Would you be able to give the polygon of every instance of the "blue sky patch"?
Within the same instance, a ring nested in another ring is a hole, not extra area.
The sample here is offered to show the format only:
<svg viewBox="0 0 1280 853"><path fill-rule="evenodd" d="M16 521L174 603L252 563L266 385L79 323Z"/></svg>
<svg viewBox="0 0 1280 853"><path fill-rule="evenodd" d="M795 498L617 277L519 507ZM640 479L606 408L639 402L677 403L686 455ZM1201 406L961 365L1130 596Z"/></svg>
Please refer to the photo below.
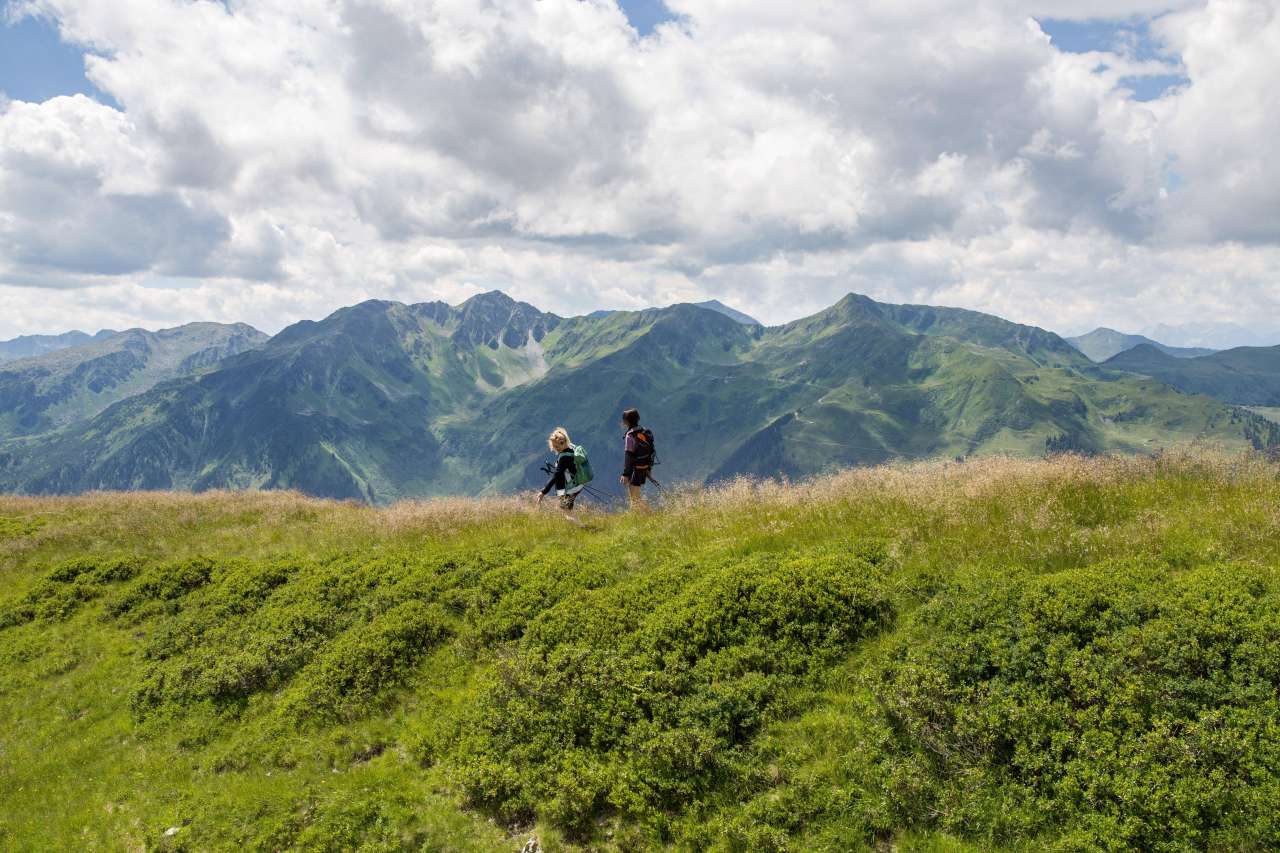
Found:
<svg viewBox="0 0 1280 853"><path fill-rule="evenodd" d="M1121 78L1120 85L1132 91L1132 98L1137 101L1153 101L1163 96L1171 90L1189 83L1189 79L1182 75L1157 75L1155 76L1131 77Z"/></svg>
<svg viewBox="0 0 1280 853"><path fill-rule="evenodd" d="M1138 18L1119 20L1099 20L1075 21L1046 18L1038 20L1039 25L1059 50L1072 53L1111 52L1127 56L1138 61L1177 61L1176 57L1161 49L1151 33L1149 20ZM1121 85L1132 92L1133 100L1148 101L1157 99L1172 89L1186 84L1190 81L1183 75L1158 75L1152 76L1122 78Z"/></svg>
<svg viewBox="0 0 1280 853"><path fill-rule="evenodd" d="M10 18L8 4L0 1L0 89L12 99L33 102L40 102L59 95L84 94L109 105L118 107L115 101L92 84L85 76L84 51L61 40L56 25L47 19L27 16L15 21Z"/></svg>
<svg viewBox="0 0 1280 853"><path fill-rule="evenodd" d="M647 36L661 23L676 19L662 0L619 0L619 4L632 26L638 31L641 36Z"/></svg>
<svg viewBox="0 0 1280 853"><path fill-rule="evenodd" d="M0 0L0 90L14 100L40 102L59 95L83 94L118 108L114 99L94 86L85 76L83 50L62 40L54 23L44 18L27 16L15 21L9 19L10 3ZM661 23L676 19L662 0L619 0L619 4L633 27L643 36L649 35Z"/></svg>

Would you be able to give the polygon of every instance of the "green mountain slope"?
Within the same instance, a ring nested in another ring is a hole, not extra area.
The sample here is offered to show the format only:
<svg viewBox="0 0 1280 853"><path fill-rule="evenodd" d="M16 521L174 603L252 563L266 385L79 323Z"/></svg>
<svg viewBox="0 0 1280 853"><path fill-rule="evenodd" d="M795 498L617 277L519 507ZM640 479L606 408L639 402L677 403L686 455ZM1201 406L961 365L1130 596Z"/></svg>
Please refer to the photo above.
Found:
<svg viewBox="0 0 1280 853"><path fill-rule="evenodd" d="M196 323L155 332L136 329L112 334L82 345L65 348L40 356L12 361L0 366L0 438L43 433L88 419L118 401L146 391L167 380L209 368L223 359L264 343L268 336L244 324Z"/></svg>
<svg viewBox="0 0 1280 853"><path fill-rule="evenodd" d="M1106 362L1105 367L1152 377L1188 393L1207 395L1232 404L1268 407L1280 406L1280 347L1241 347L1191 359L1174 358L1149 346L1142 346L1118 355Z"/></svg>
<svg viewBox="0 0 1280 853"><path fill-rule="evenodd" d="M774 366L779 381L798 384L801 404L790 412L776 412L767 425L714 476L731 476L742 470L764 475L770 466L793 475L902 457L957 456L1002 452L1033 455L1052 450L1131 452L1173 441L1206 438L1231 441L1252 418L1197 399L1188 399L1157 383L1105 379L1081 355L1054 334L973 312L917 306L887 306L852 296L829 311L783 328L761 348L759 359Z"/></svg>
<svg viewBox="0 0 1280 853"><path fill-rule="evenodd" d="M1064 338L1070 343L1095 362L1101 363L1121 353L1143 345L1151 346L1168 355L1180 358L1192 358L1212 354L1215 350L1204 348L1170 347L1141 335L1122 333L1105 327L1101 327L1084 335Z"/></svg>
<svg viewBox="0 0 1280 853"><path fill-rule="evenodd" d="M79 346L106 339L116 334L114 330L101 330L93 336L78 330L56 335L27 335L0 342L0 364L17 359L35 357L71 347Z"/></svg>
<svg viewBox="0 0 1280 853"><path fill-rule="evenodd" d="M411 496L502 492L539 486L547 432L562 424L592 455L602 488L612 488L621 459L620 410L635 405L658 435L662 481L714 481L741 475L801 477L836 468L906 458L1012 453L1033 456L1059 450L1134 452L1197 439L1242 447L1280 441L1275 425L1252 413L1173 390L1160 382L1099 368L1055 334L966 310L881 304L855 295L812 317L768 330L695 305L563 319L493 292L458 305L369 302L291 327L263 345L195 376L162 384L61 431L0 443L0 488L35 493L109 489L297 488L310 494L384 502Z"/></svg>
<svg viewBox="0 0 1280 853"><path fill-rule="evenodd" d="M503 298L478 297L456 310L439 302L412 306L373 301L339 311L324 321L296 323L259 348L227 360L216 369L165 384L113 406L94 419L54 434L0 444L0 477L14 478L16 489L35 492L60 492L102 488L146 489L295 488L317 495L375 500L452 490L441 469L443 451L430 426L438 419L467 408L511 383L522 383L546 370L538 342L559 320Z"/></svg>

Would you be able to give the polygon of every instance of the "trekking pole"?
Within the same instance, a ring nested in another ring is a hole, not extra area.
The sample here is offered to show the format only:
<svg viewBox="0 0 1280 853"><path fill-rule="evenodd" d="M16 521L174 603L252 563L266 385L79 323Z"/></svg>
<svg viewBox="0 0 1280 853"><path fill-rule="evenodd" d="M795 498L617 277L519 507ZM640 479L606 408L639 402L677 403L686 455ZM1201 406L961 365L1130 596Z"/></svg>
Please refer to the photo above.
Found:
<svg viewBox="0 0 1280 853"><path fill-rule="evenodd" d="M608 503L613 503L613 496L607 495L597 490L593 487L586 487L585 490L590 495L598 500Z"/></svg>
<svg viewBox="0 0 1280 853"><path fill-rule="evenodd" d="M585 492L611 509L615 506L615 501L614 497L600 492L591 486L583 488Z"/></svg>

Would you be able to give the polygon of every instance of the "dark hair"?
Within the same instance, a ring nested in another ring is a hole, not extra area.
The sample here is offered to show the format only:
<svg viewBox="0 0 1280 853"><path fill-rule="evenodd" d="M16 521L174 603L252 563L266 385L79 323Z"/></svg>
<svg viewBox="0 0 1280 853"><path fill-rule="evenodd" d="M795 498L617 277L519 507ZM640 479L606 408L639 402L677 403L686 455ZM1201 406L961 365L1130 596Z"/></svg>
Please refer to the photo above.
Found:
<svg viewBox="0 0 1280 853"><path fill-rule="evenodd" d="M622 422L633 429L640 425L640 415L637 409L631 408L624 411L622 415Z"/></svg>

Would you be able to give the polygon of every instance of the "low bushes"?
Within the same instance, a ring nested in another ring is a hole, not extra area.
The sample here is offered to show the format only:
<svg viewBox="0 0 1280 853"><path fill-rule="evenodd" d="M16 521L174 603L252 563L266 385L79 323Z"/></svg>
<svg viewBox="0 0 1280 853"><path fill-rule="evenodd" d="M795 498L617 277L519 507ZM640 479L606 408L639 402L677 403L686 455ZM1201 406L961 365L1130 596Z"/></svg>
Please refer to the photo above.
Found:
<svg viewBox="0 0 1280 853"><path fill-rule="evenodd" d="M885 812L868 816L880 827L919 825L1004 841L1058 834L1058 846L1073 849L1273 849L1280 842L1280 620L1280 573L1250 566L1211 566L1178 573L1137 565L1107 564L1045 577L983 576L947 589L917 611L905 636L874 671L871 683L887 733L886 750L862 755L874 769L868 781L887 792Z"/></svg>
<svg viewBox="0 0 1280 853"><path fill-rule="evenodd" d="M462 754L463 784L470 800L512 822L542 818L577 836L587 836L598 817L615 812L665 833L669 820L712 789L734 783L745 744L760 727L786 710L797 694L858 641L886 627L894 612L884 592L885 567L868 559L832 549L792 558L762 557L698 571L683 566L561 603L534 621L519 644L497 666L457 750Z"/></svg>
<svg viewBox="0 0 1280 853"><path fill-rule="evenodd" d="M0 542L0 839L14 848L516 850L534 833L545 850L853 851L878 849L987 850L1265 850L1280 846L1280 518L1280 478L1259 462L1165 459L1072 459L859 471L802 487L732 485L653 516L590 517L587 530L523 515L457 532L411 521L427 507L374 510L284 496L165 496L126 525L119 495L4 510L49 519L29 541Z"/></svg>
<svg viewBox="0 0 1280 853"><path fill-rule="evenodd" d="M425 551L389 553L372 560L355 555L335 555L316 561L281 560L258 564L242 560L221 567L203 589L185 599L182 610L159 624L145 650L148 664L132 695L131 707L138 721L160 714L180 716L201 703L233 715L244 709L251 697L288 687L286 716L293 720L346 718L361 711L378 691L398 684L424 651L455 631L460 617L474 618L502 598L483 591L485 577L519 556L509 551L460 554ZM130 591L120 600L131 602L139 595Z"/></svg>
<svg viewBox="0 0 1280 853"><path fill-rule="evenodd" d="M0 629L11 627L39 619L57 621L68 619L86 603L103 596L111 584L129 580L139 573L141 562L133 559L75 559L61 564L52 570L26 594L17 600L0 605Z"/></svg>
<svg viewBox="0 0 1280 853"><path fill-rule="evenodd" d="M215 562L206 558L194 558L187 560L162 563L150 566L117 596L108 601L106 609L109 616L118 618L130 616L136 621L159 612L177 612L175 601L209 582L215 568Z"/></svg>
<svg viewBox="0 0 1280 853"><path fill-rule="evenodd" d="M407 670L427 649L449 634L448 621L442 607L409 600L366 623L349 628L298 674L283 702L285 714L300 720L331 721L367 712L369 704L382 691L397 684Z"/></svg>

